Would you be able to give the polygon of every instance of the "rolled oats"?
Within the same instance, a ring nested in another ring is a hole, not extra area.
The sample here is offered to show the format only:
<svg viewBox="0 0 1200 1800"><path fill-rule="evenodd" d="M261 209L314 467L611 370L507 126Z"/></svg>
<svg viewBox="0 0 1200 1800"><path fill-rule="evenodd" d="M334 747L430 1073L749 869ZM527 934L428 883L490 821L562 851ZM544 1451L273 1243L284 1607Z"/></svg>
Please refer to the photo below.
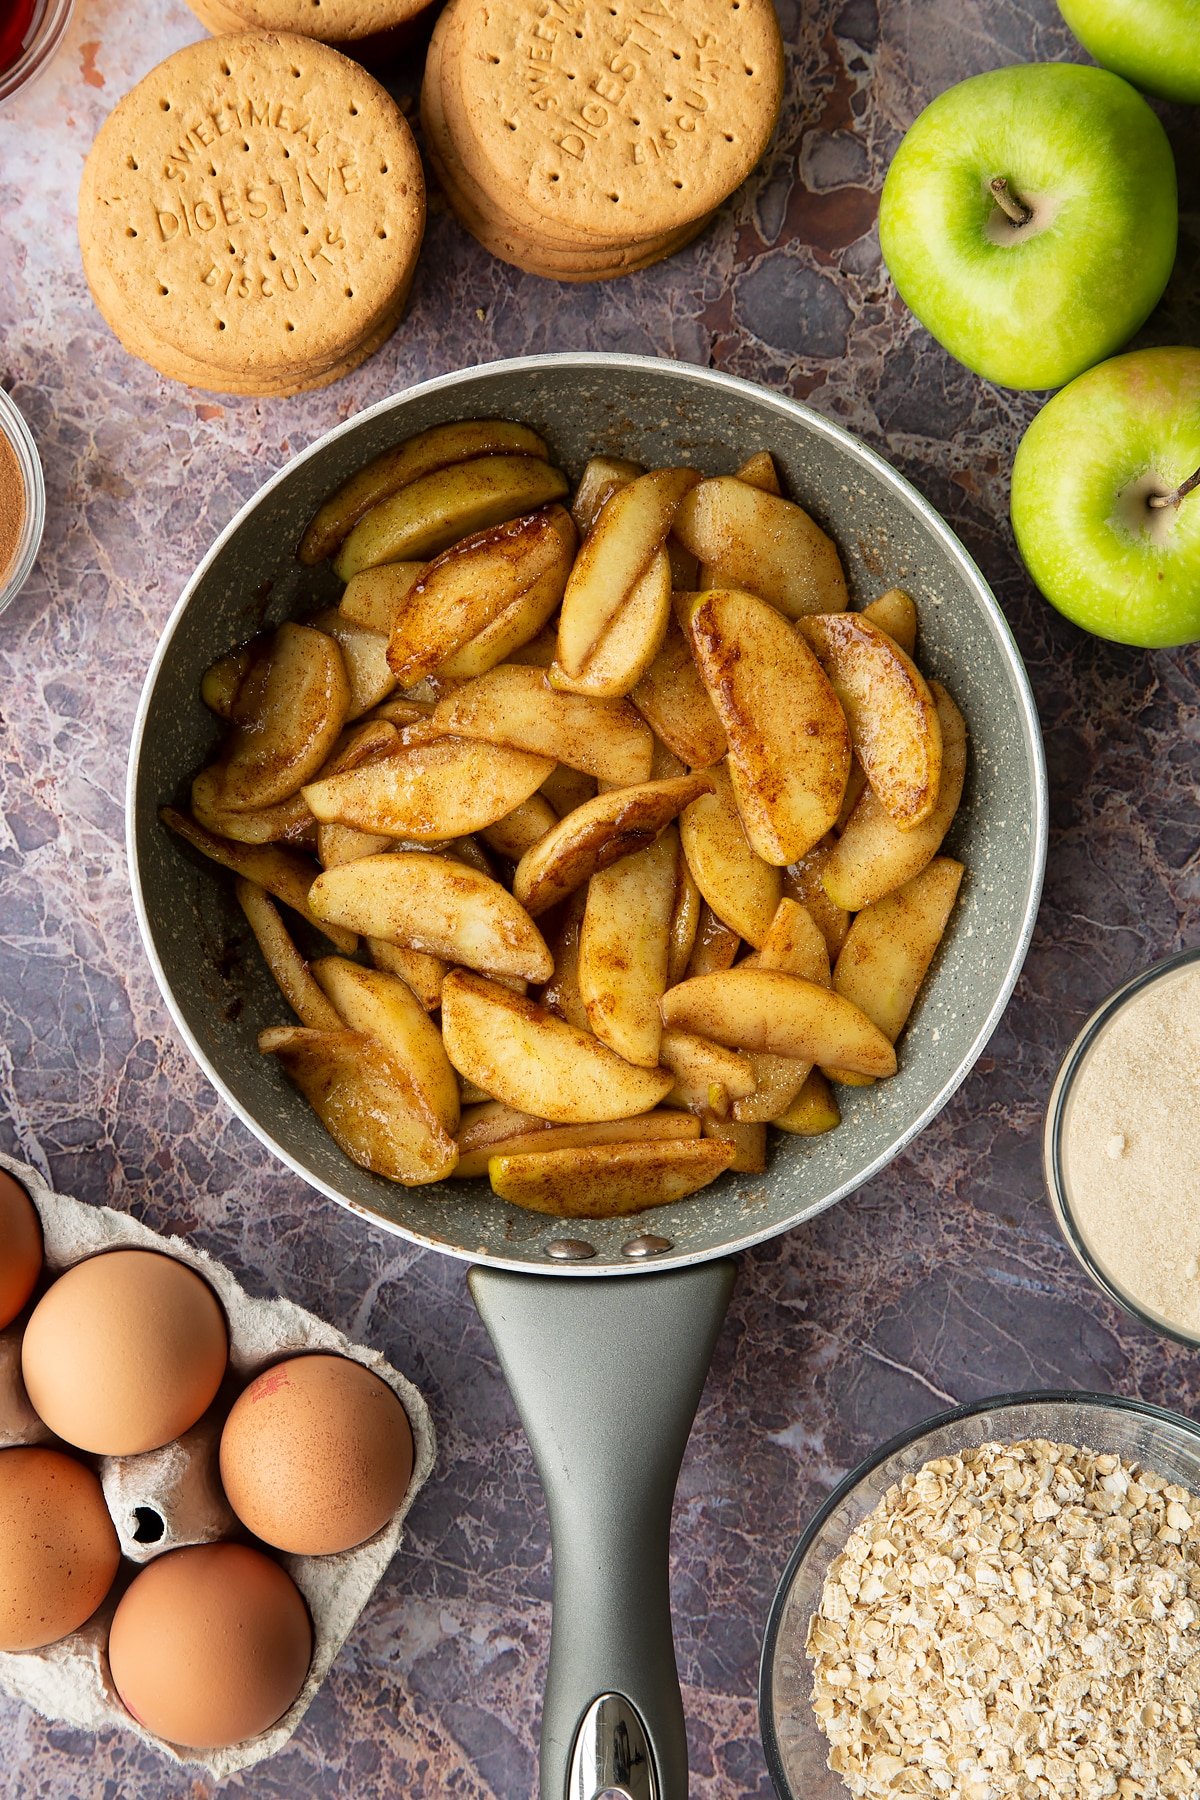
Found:
<svg viewBox="0 0 1200 1800"><path fill-rule="evenodd" d="M813 1668L813 1709L830 1745L829 1765L857 1800L912 1796L978 1800L1200 1800L1200 1497L1113 1454L1035 1440L1013 1444L989 1443L931 1461L890 1489L830 1566L805 1647Z"/></svg>

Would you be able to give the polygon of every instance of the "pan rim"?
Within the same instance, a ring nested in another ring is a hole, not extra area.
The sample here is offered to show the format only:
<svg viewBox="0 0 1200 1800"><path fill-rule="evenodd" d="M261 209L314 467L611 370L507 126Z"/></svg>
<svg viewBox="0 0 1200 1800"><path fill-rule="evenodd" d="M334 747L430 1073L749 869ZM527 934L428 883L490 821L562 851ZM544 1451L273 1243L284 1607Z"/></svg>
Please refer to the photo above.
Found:
<svg viewBox="0 0 1200 1800"><path fill-rule="evenodd" d="M515 357L477 364L411 385L340 422L292 457L255 490L216 537L186 583L164 625L141 687L131 738L125 790L125 833L129 878L139 933L154 979L174 1025L196 1063L231 1112L274 1157L311 1188L394 1236L469 1263L520 1273L593 1279L664 1272L748 1250L815 1218L878 1176L943 1109L974 1067L1000 1021L1023 969L1036 923L1044 879L1049 829L1048 784L1041 725L1027 671L1007 620L982 571L953 530L914 484L859 438L803 402L724 371L659 357L589 351ZM272 1136L237 1099L197 1040L173 994L156 947L145 899L137 842L136 796L148 715L159 676L193 595L227 543L265 500L298 467L344 435L415 399L448 392L490 375L531 375L555 367L595 372L643 370L772 405L865 466L919 516L924 527L958 567L990 619L1008 667L1033 776L1029 878L1018 936L996 996L957 1068L916 1117L869 1165L816 1202L808 1199L792 1216L751 1228L722 1245L664 1252L645 1261L540 1263L437 1237L368 1209L307 1168Z"/></svg>

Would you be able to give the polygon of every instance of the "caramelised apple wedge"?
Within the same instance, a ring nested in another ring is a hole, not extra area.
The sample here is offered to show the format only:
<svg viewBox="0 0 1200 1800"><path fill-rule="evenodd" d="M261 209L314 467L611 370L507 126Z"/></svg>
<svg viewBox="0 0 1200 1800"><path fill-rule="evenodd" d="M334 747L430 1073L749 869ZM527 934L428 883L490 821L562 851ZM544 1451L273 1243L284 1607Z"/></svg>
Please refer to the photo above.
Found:
<svg viewBox="0 0 1200 1800"><path fill-rule="evenodd" d="M222 755L213 772L217 781L216 803L227 812L266 808L288 799L322 766L347 719L351 694L341 650L325 632L289 622L280 627L258 653L237 690L230 714L232 729Z"/></svg>
<svg viewBox="0 0 1200 1800"><path fill-rule="evenodd" d="M733 1162L733 1146L723 1142L679 1139L675 1141L618 1143L549 1151L539 1149L523 1154L496 1154L487 1165L493 1189L499 1196L532 1211L561 1217L600 1218L623 1216L683 1199L714 1181Z"/></svg>
<svg viewBox="0 0 1200 1800"><path fill-rule="evenodd" d="M736 800L751 845L763 860L780 868L798 859L816 844L837 819L850 769L850 734L840 701L813 652L775 608L748 592L717 590L679 597L677 605L703 679L729 742L728 766Z"/></svg>
<svg viewBox="0 0 1200 1800"><path fill-rule="evenodd" d="M513 893L535 917L569 895L596 872L654 841L662 830L692 801L711 788L711 773L705 772L656 782L648 782L605 792L577 807L523 857L514 874Z"/></svg>
<svg viewBox="0 0 1200 1800"><path fill-rule="evenodd" d="M634 1067L587 1033L567 1024L543 1007L495 983L457 969L446 977L442 993L442 1024L447 1053L459 1072L485 1092L518 1110L564 1124L612 1121L652 1110L667 1094L673 1082L667 1070Z"/></svg>
<svg viewBox="0 0 1200 1800"><path fill-rule="evenodd" d="M553 959L539 930L520 903L496 881L455 859L422 852L398 852L370 856L326 870L311 886L308 905L319 918L497 976L544 981L553 973Z"/></svg>
<svg viewBox="0 0 1200 1800"><path fill-rule="evenodd" d="M593 874L589 881L579 949L578 984L590 1028L599 1039L631 1063L648 1068L658 1067L662 1027L658 1003L667 986L670 929L677 888L678 836L671 826L654 843Z"/></svg>
<svg viewBox="0 0 1200 1800"><path fill-rule="evenodd" d="M607 700L555 691L542 669L511 664L497 667L440 701L433 721L449 734L478 739L547 756L609 782L627 786L650 779L654 737L635 707L625 700Z"/></svg>
<svg viewBox="0 0 1200 1800"><path fill-rule="evenodd" d="M756 945L761 942L775 914L783 881L778 869L763 860L751 846L734 796L727 765L721 762L708 770L710 792L690 802L680 821L681 844L694 880L712 911L737 937Z"/></svg>
<svg viewBox="0 0 1200 1800"><path fill-rule="evenodd" d="M560 1126L514 1110L496 1101L476 1106L464 1113L458 1136L460 1157L456 1172L464 1177L486 1175L491 1157L618 1143L696 1140L700 1135L700 1121L680 1111L656 1111L617 1121Z"/></svg>
<svg viewBox="0 0 1200 1800"><path fill-rule="evenodd" d="M753 967L740 967L685 981L662 997L661 1008L665 1024L741 1050L763 1051L820 1064L839 1065L873 1076L893 1075L897 1061L891 1043L857 1006L818 984L790 975Z"/></svg>
<svg viewBox="0 0 1200 1800"><path fill-rule="evenodd" d="M306 785L303 796L318 821L352 825L363 831L424 842L440 842L481 830L503 818L534 793L555 767L551 759L458 738L444 737L421 743L405 744L394 754L363 767Z"/></svg>
<svg viewBox="0 0 1200 1800"><path fill-rule="evenodd" d="M849 605L846 584L836 546L802 507L754 486L736 476L721 476L704 480L689 493L678 509L674 523L675 537L705 565L711 579L721 586L751 591L792 619L811 612L835 612Z"/></svg>
<svg viewBox="0 0 1200 1800"><path fill-rule="evenodd" d="M339 1025L366 1034L381 1044L391 1060L402 1066L422 1103L429 1108L449 1134L457 1131L460 1115L458 1080L447 1058L440 1033L404 979L376 968L367 968L341 957L324 957L313 964L312 974L338 1016Z"/></svg>

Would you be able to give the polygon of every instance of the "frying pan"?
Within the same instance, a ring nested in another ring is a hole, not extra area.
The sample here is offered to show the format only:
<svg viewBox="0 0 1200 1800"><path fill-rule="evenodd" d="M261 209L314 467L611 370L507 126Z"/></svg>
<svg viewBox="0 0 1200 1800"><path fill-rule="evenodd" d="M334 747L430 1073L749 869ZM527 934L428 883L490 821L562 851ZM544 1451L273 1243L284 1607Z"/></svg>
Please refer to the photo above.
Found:
<svg viewBox="0 0 1200 1800"><path fill-rule="evenodd" d="M936 512L878 456L808 407L713 370L624 355L574 354L503 361L420 384L334 429L267 482L218 538L175 606L145 682L130 752L127 829L133 895L145 947L172 1017L200 1066L249 1130L310 1185L388 1230L474 1263L469 1284L514 1392L547 1494L554 1554L554 1621L542 1736L543 1800L588 1800L609 1792L640 1800L678 1800L687 1793L686 1750L667 1595L667 1543L674 1482L734 1277L728 1256L813 1217L878 1173L942 1107L974 1063L1002 1013L1028 948L1040 892L1047 830L1046 780L1037 715L1019 654L982 575ZM158 806L185 798L190 774L211 756L220 730L199 699L200 676L210 661L263 626L331 602L339 588L329 569L303 570L293 557L300 530L320 501L372 456L434 423L485 416L517 418L541 431L572 478L595 451L724 473L763 446L773 451L787 487L837 539L857 603L900 583L919 601L922 666L946 682L967 717L972 752L967 792L947 847L968 869L954 920L904 1039L900 1073L892 1081L845 1093L842 1128L818 1140L776 1136L766 1175L726 1175L698 1197L624 1220L561 1223L508 1206L476 1180L405 1191L351 1165L256 1042L258 1030L281 1019L280 998L248 939L225 876L182 849L157 823Z"/></svg>

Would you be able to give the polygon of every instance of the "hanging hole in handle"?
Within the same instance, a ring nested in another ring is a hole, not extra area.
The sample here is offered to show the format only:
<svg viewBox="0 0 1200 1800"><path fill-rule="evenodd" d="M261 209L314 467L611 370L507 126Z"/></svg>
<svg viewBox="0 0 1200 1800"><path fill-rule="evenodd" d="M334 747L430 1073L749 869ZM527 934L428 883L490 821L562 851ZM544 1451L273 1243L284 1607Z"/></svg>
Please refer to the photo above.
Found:
<svg viewBox="0 0 1200 1800"><path fill-rule="evenodd" d="M142 1544L151 1544L159 1542L165 1536L166 1528L165 1520L155 1508L148 1506L139 1506L134 1509L135 1528L132 1533L133 1541Z"/></svg>

